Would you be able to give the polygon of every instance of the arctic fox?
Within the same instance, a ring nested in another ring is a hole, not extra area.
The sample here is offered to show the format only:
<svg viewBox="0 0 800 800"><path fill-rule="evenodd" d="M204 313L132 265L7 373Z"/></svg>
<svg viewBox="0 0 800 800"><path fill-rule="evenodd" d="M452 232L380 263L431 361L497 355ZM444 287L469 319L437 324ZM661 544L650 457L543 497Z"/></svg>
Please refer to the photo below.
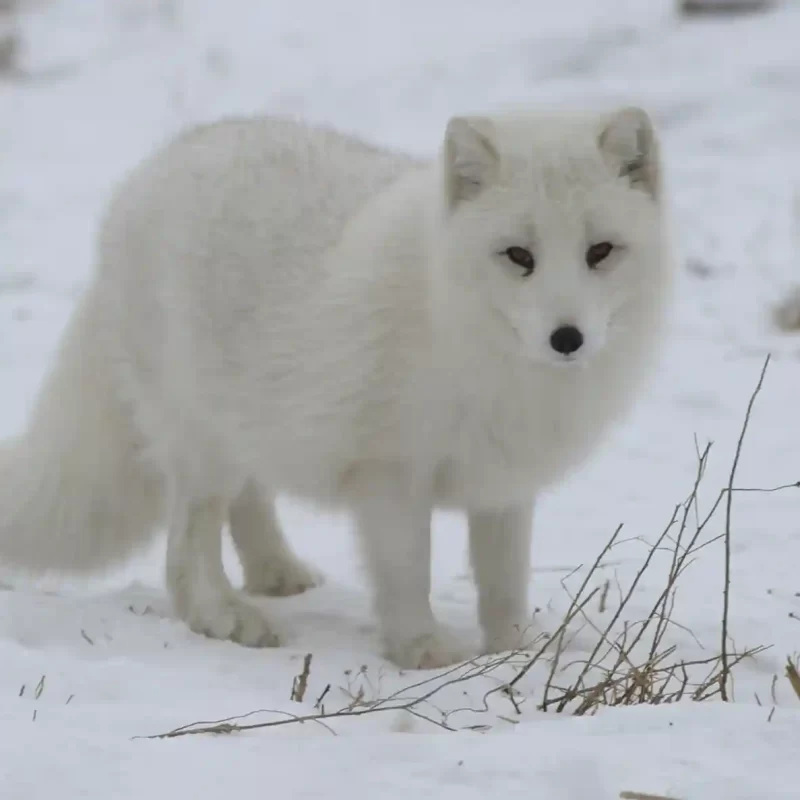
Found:
<svg viewBox="0 0 800 800"><path fill-rule="evenodd" d="M96 273L67 330L24 435L0 450L0 561L29 571L85 571L118 562L146 543L162 523L168 528L166 582L177 613L196 632L253 646L278 644L268 619L231 586L221 562L221 534L228 522L250 593L291 594L314 586L317 573L294 556L277 522L273 501L279 492L349 510L363 545L386 655L403 668L443 666L470 655L458 638L437 625L430 604L430 520L434 507L465 510L485 651L515 648L529 624L527 596L534 497L587 457L611 422L624 414L656 353L671 280L656 133L644 110L625 108L598 114L511 113L450 119L439 158L426 163L327 129L276 118L224 121L189 131L144 162L116 192L100 232Z"/></svg>

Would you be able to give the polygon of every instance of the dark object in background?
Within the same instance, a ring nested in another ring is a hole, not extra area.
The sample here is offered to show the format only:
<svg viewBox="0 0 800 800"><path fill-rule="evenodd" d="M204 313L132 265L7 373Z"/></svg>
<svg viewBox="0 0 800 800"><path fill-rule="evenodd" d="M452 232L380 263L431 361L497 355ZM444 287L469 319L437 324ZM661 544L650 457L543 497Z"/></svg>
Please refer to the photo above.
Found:
<svg viewBox="0 0 800 800"><path fill-rule="evenodd" d="M773 310L773 319L778 329L787 332L800 332L800 285L794 287L788 292L786 296Z"/></svg>
<svg viewBox="0 0 800 800"><path fill-rule="evenodd" d="M678 6L681 13L688 15L727 15L769 10L773 5L774 0L680 0Z"/></svg>
<svg viewBox="0 0 800 800"><path fill-rule="evenodd" d="M20 44L15 13L17 9L17 0L0 0L0 74L14 72L20 48Z"/></svg>

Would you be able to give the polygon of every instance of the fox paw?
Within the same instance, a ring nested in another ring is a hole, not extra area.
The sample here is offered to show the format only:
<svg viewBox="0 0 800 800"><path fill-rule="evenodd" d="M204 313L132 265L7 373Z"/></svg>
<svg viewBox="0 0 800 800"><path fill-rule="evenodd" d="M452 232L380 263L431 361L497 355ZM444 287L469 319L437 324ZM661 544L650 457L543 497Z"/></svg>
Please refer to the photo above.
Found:
<svg viewBox="0 0 800 800"><path fill-rule="evenodd" d="M390 639L387 643L386 656L402 669L434 669L448 666L469 660L472 656L468 647L450 632L443 629L439 629L415 636Z"/></svg>

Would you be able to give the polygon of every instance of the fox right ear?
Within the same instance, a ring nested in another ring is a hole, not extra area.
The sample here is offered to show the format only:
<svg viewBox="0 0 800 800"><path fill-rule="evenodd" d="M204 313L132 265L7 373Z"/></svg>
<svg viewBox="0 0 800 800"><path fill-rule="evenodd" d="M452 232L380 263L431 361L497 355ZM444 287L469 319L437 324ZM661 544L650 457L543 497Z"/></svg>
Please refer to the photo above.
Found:
<svg viewBox="0 0 800 800"><path fill-rule="evenodd" d="M452 208L462 201L475 197L496 173L499 157L492 140L493 127L490 119L479 117L453 117L448 123L445 134L444 153L445 188L449 206Z"/></svg>
<svg viewBox="0 0 800 800"><path fill-rule="evenodd" d="M605 119L598 141L601 150L614 164L619 171L619 175L628 179L633 187L643 189L657 200L660 192L660 167L658 142L651 119L645 111L636 107L624 107L611 114Z"/></svg>

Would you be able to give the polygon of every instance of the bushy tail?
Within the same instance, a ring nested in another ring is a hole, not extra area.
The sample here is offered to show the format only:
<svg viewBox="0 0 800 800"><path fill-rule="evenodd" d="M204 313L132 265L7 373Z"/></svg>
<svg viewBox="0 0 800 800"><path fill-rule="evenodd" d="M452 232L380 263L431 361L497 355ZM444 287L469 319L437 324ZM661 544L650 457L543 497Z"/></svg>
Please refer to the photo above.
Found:
<svg viewBox="0 0 800 800"><path fill-rule="evenodd" d="M109 361L101 352L105 331L92 321L98 315L90 293L78 309L67 330L54 365L40 393L26 433L19 438L0 444L0 566L35 572L78 572L98 569L120 561L150 540L162 516L163 483L159 475L139 458L140 443L129 414L119 398L109 374Z"/></svg>

